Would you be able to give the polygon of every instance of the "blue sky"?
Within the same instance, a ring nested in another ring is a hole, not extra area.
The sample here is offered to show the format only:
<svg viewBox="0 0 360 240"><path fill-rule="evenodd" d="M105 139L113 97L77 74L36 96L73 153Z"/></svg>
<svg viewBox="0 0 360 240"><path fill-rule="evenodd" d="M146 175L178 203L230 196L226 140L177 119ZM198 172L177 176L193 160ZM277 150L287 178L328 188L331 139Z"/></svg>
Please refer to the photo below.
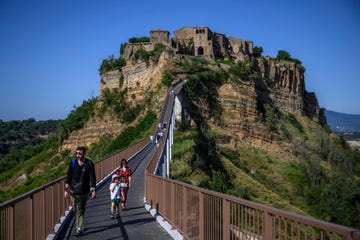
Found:
<svg viewBox="0 0 360 240"><path fill-rule="evenodd" d="M194 27L206 26L215 32L251 41L264 49L263 55L276 56L279 49L290 53L291 57L301 60L306 69L305 76L305 87L308 92L315 92L320 106L330 110L346 113L360 114L360 2L356 0L304 0L300 1L278 0L254 0L250 1L232 0L163 1L159 0L146 1L104 0L62 0L58 1L40 0L0 0L0 119L6 121L33 118L37 120L64 119L75 106L80 106L84 100L98 96L100 83L100 78L98 70L102 60L113 54L118 57L121 43L126 43L130 37L150 36L148 31L159 28L168 30L173 38L174 31L184 26Z"/></svg>

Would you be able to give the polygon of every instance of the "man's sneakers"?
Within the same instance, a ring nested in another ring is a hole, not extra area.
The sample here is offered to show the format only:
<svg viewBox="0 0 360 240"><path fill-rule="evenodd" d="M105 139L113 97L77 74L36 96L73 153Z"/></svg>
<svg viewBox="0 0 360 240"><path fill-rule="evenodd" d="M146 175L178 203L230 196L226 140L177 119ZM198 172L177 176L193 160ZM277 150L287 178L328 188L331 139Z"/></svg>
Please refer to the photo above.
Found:
<svg viewBox="0 0 360 240"><path fill-rule="evenodd" d="M76 231L76 236L82 236L83 234L83 230L79 228L77 228Z"/></svg>
<svg viewBox="0 0 360 240"><path fill-rule="evenodd" d="M111 214L110 219L120 218L120 214L118 212L115 216L115 214Z"/></svg>

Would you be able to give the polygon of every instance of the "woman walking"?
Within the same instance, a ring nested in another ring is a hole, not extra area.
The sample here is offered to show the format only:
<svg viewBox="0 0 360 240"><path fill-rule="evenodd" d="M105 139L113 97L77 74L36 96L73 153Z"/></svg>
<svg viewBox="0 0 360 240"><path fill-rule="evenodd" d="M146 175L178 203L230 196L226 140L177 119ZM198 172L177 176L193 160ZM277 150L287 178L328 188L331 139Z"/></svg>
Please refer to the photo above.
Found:
<svg viewBox="0 0 360 240"><path fill-rule="evenodd" d="M126 159L122 159L120 168L117 170L116 174L120 176L121 193L120 200L123 211L124 210L126 209L127 192L131 186L131 170L127 165L127 161Z"/></svg>

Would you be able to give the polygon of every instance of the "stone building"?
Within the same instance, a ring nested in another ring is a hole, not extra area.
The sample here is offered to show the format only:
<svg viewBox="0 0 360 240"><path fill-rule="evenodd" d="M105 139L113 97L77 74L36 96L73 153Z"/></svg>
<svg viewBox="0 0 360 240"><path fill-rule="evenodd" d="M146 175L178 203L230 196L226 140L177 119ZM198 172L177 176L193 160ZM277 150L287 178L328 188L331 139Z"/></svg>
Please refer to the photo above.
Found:
<svg viewBox="0 0 360 240"><path fill-rule="evenodd" d="M217 41L216 36L208 27L198 27L192 28L188 27L184 27L179 29L174 32L174 41L177 43L178 53L182 53L189 54L196 56L208 56L212 58L217 57L221 50L218 48L224 47L219 45Z"/></svg>
<svg viewBox="0 0 360 240"><path fill-rule="evenodd" d="M153 43L161 43L166 45L170 45L171 44L171 40L169 31L160 29L158 29L150 31L150 42Z"/></svg>
<svg viewBox="0 0 360 240"><path fill-rule="evenodd" d="M228 57L244 59L245 55L250 56L253 52L253 43L239 38L227 37L223 34L218 33L211 31L211 29L207 27L196 27L192 28L187 26L174 31L174 39L171 38L169 31L160 29L150 30L150 43L151 51L155 43L160 43L172 47L179 54L184 54L194 56L203 56L213 58L224 58ZM143 46L146 43L142 43Z"/></svg>
<svg viewBox="0 0 360 240"><path fill-rule="evenodd" d="M217 33L212 31L207 27L197 27L193 28L189 27L184 27L179 29L174 32L174 41L177 49L177 53L183 54L187 54L195 56L207 56L211 58L221 58L228 57L240 54L248 55L252 54L253 50L253 43L250 41L246 41L241 39L235 38L228 38L223 34Z"/></svg>

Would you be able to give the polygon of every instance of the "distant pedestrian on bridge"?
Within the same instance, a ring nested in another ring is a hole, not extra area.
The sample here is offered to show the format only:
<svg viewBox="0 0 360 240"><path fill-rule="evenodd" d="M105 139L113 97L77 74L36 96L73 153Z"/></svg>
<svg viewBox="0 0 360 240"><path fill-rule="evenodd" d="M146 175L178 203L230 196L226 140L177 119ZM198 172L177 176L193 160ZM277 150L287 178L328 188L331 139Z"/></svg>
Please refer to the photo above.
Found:
<svg viewBox="0 0 360 240"><path fill-rule="evenodd" d="M122 208L124 211L126 207L127 193L128 191L131 186L131 170L127 165L127 161L126 159L122 159L120 168L117 170L116 174L120 176L121 194L120 199Z"/></svg>
<svg viewBox="0 0 360 240"><path fill-rule="evenodd" d="M72 202L75 216L76 232L77 235L82 235L84 230L84 218L85 210L89 193L91 190L91 197L95 199L96 193L96 178L94 166L93 162L89 159L85 158L86 148L82 146L78 146L76 150L76 158L72 159L68 166L67 176L65 182L65 188L64 197L69 198L70 196Z"/></svg>

